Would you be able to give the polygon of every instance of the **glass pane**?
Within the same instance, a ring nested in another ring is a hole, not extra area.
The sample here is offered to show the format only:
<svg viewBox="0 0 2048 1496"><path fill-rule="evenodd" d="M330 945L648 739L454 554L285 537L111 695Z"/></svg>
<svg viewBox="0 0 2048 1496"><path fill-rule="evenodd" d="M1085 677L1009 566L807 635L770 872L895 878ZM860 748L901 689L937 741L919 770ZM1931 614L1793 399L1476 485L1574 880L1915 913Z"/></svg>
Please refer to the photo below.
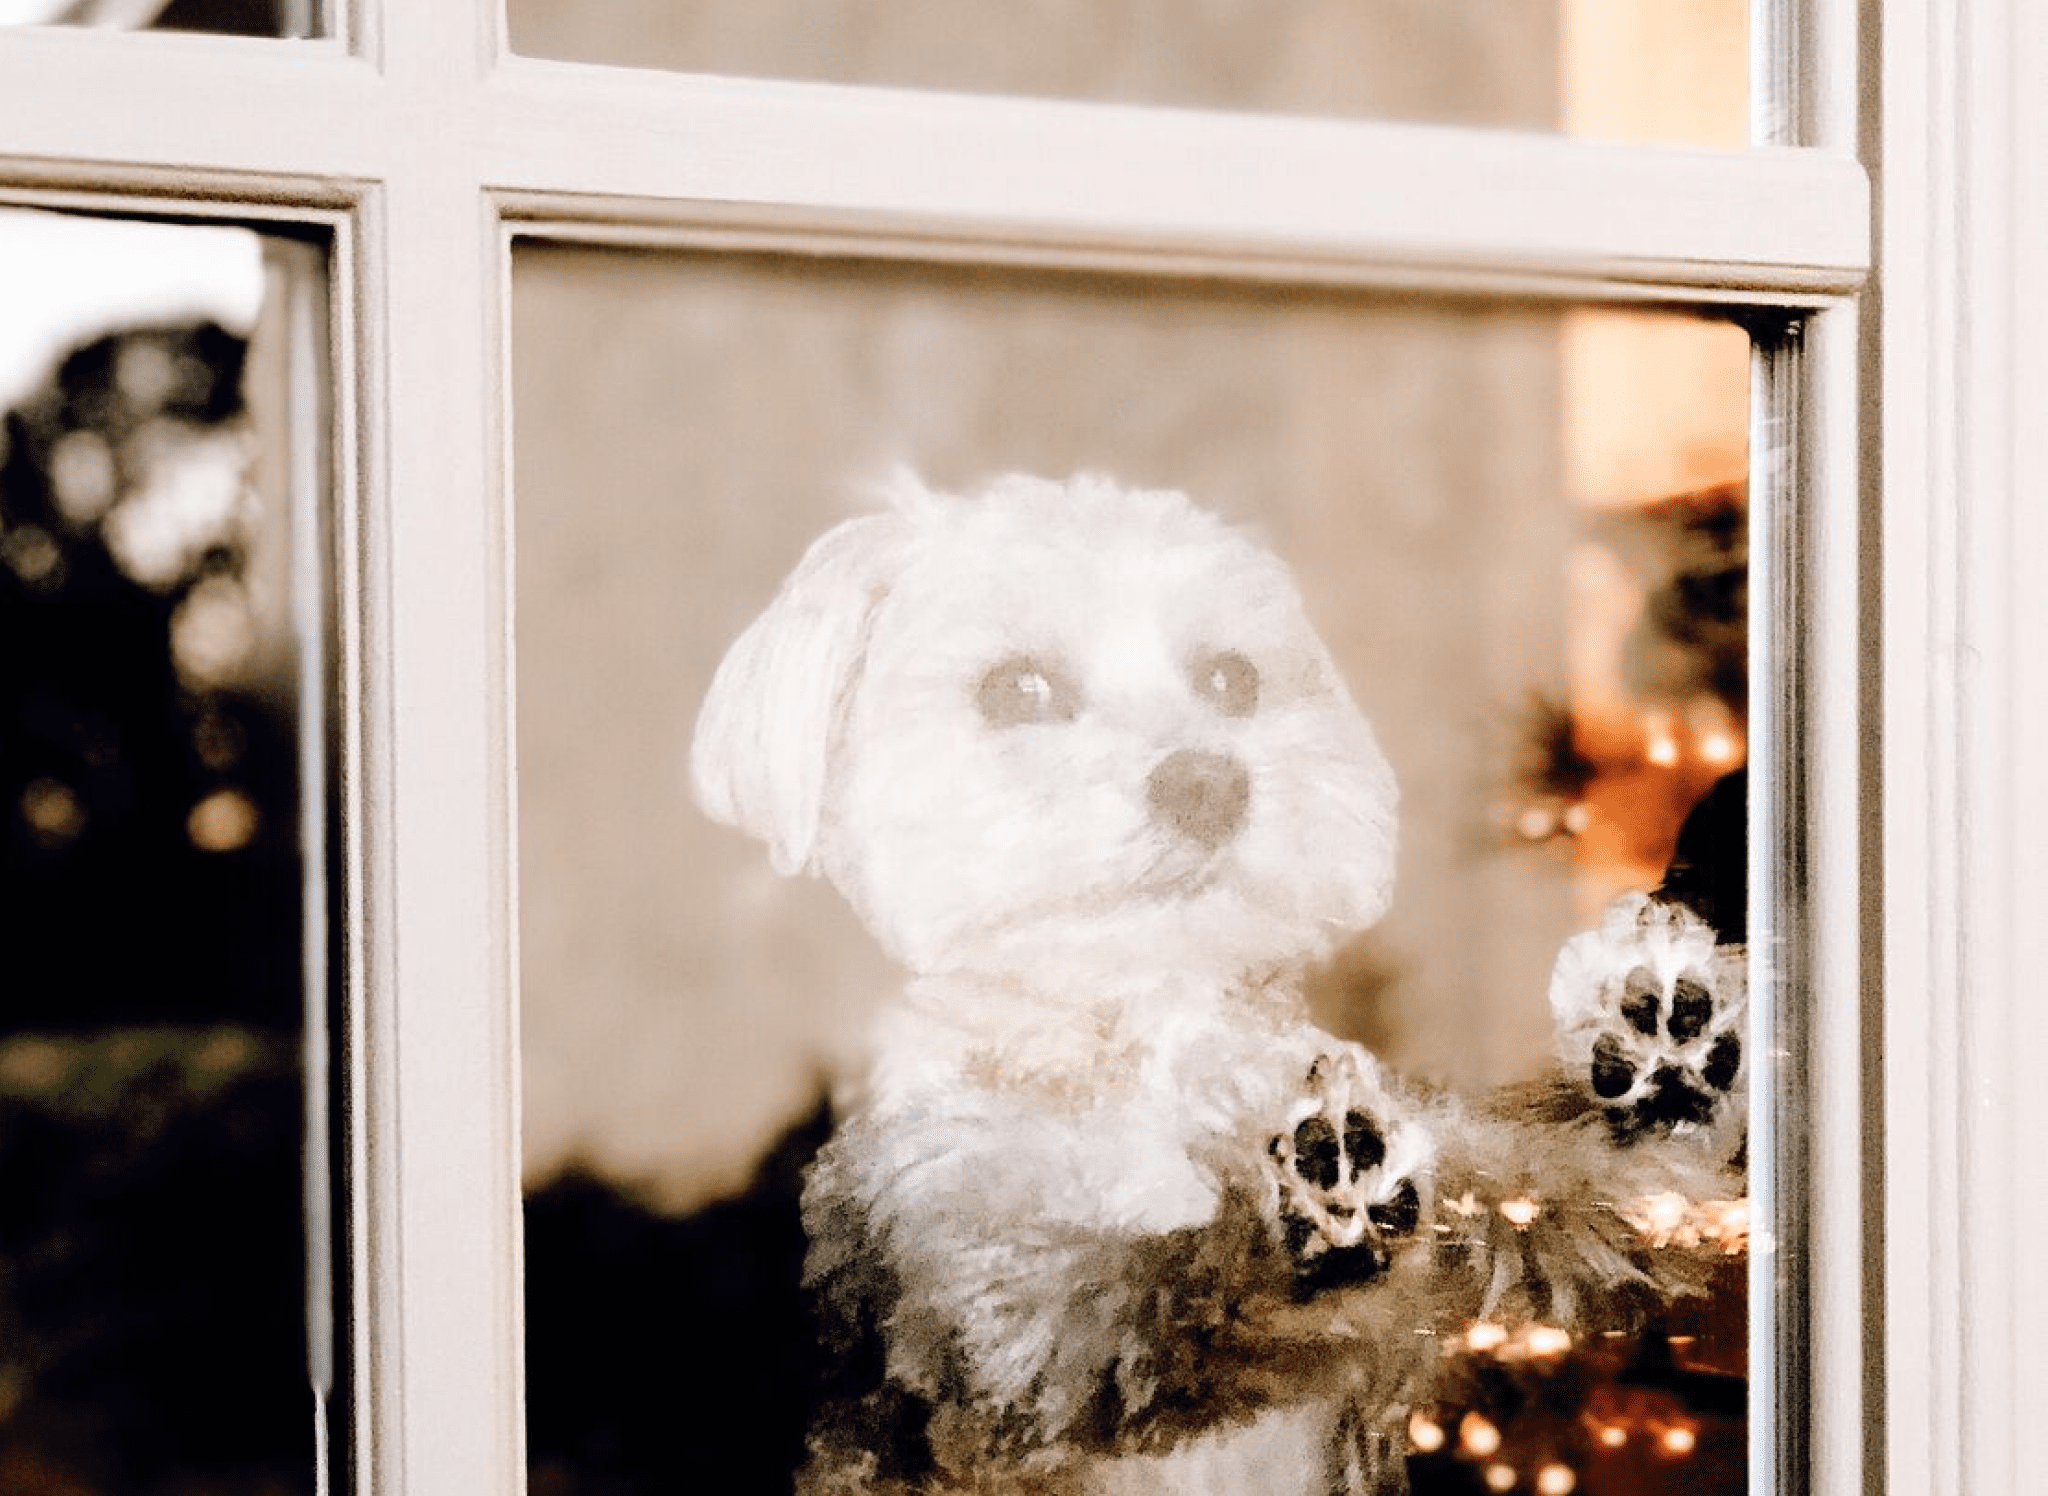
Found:
<svg viewBox="0 0 2048 1496"><path fill-rule="evenodd" d="M294 548L304 544L298 472L324 439L307 421L306 350L291 308L319 289L321 254L243 232L0 210L0 936L0 1488L27 1492L311 1492L316 1454L308 1369L326 1354L325 1303L308 1317L309 1262L304 1160L320 1135L307 1096L307 991L325 994L304 929L321 858L303 807L322 803L302 764L306 655L295 638Z"/></svg>
<svg viewBox="0 0 2048 1496"><path fill-rule="evenodd" d="M514 367L529 1444L535 1492L665 1491L717 1467L730 1490L784 1490L813 1439L810 1491L852 1468L1066 1472L1097 1458L1281 1461L1243 1489L1290 1490L1275 1473L1303 1443L1429 1491L1738 1489L1744 1461L1740 974L1680 900L1740 920L1748 340L1733 326L1681 317L747 257L663 257L532 246L515 261ZM1187 494L1256 538L1226 543L1171 501L1076 497L1084 473ZM949 494L845 532L769 610L813 539L904 490L903 467ZM1369 720L1399 790L1398 872L1383 916L1392 796L1349 702ZM1660 887L1656 919L1598 928L1617 897ZM1625 1283L1623 1262L1699 1291L1665 1297ZM765 614L763 629L706 708L721 658ZM1262 1454L1232 1439L1246 1417L1276 1442ZM1015 472L1053 479L1047 491L988 488Z"/></svg>
<svg viewBox="0 0 2048 1496"><path fill-rule="evenodd" d="M1027 5L941 0L742 0L680 6L661 0L507 0L512 46L523 55L722 74L1565 131L1604 138L1740 145L1746 141L1748 0L1323 0L1039 0Z"/></svg>
<svg viewBox="0 0 2048 1496"><path fill-rule="evenodd" d="M0 25L57 25L120 29L146 29L302 39L327 34L325 0L0 0Z"/></svg>

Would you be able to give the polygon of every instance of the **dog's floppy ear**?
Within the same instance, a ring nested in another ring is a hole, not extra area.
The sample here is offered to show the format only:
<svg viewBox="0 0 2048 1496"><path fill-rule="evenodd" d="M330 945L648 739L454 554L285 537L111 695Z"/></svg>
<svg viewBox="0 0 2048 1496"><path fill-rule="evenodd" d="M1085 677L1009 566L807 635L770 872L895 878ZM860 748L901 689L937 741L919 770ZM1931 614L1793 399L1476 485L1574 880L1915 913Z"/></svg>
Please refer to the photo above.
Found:
<svg viewBox="0 0 2048 1496"><path fill-rule="evenodd" d="M722 661L699 717L692 752L692 772L698 801L709 816L762 838L778 873L794 874L811 863L836 729L855 682L874 610L887 590L908 528L900 514L884 513L844 521L815 541L768 608L738 639Z"/></svg>

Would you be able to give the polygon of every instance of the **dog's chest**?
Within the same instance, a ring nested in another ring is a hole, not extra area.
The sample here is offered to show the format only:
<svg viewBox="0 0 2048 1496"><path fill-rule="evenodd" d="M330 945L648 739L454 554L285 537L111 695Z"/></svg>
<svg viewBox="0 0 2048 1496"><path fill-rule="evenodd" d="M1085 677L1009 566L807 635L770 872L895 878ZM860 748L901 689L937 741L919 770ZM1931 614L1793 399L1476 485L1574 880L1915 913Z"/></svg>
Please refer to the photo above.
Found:
<svg viewBox="0 0 2048 1496"><path fill-rule="evenodd" d="M892 1026L875 1074L887 1110L935 1100L1027 1124L1032 1167L1056 1170L1085 1198L1104 1225L1158 1231L1206 1222L1216 1210L1219 1168L1253 1155L1284 1108L1287 1078L1297 1079L1313 1031L1273 1022L1222 995L1168 991L1058 1008L1010 1001L992 1012L956 1003L942 1010L908 1011Z"/></svg>

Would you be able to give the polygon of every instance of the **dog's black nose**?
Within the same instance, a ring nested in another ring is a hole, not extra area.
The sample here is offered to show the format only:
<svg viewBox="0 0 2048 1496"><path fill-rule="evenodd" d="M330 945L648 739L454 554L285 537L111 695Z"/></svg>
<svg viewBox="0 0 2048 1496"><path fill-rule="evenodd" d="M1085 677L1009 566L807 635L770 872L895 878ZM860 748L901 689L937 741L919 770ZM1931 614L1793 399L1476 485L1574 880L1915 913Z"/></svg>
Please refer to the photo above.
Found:
<svg viewBox="0 0 2048 1496"><path fill-rule="evenodd" d="M1230 839L1242 827L1249 804L1250 782L1248 771L1236 758L1215 752L1185 749L1170 754L1155 767L1148 779L1148 798L1154 820L1212 851Z"/></svg>

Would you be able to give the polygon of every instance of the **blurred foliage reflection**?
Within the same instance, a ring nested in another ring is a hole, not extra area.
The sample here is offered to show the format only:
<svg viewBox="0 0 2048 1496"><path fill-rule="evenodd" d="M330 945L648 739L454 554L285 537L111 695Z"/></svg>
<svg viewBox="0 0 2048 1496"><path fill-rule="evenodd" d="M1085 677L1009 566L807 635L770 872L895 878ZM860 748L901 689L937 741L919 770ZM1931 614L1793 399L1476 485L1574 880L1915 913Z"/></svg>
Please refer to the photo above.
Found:
<svg viewBox="0 0 2048 1496"><path fill-rule="evenodd" d="M300 870L290 676L264 644L251 558L263 514L250 480L253 445L243 399L246 340L206 322L121 330L72 350L0 428L0 1491L291 1493L314 1484L303 1306Z"/></svg>

